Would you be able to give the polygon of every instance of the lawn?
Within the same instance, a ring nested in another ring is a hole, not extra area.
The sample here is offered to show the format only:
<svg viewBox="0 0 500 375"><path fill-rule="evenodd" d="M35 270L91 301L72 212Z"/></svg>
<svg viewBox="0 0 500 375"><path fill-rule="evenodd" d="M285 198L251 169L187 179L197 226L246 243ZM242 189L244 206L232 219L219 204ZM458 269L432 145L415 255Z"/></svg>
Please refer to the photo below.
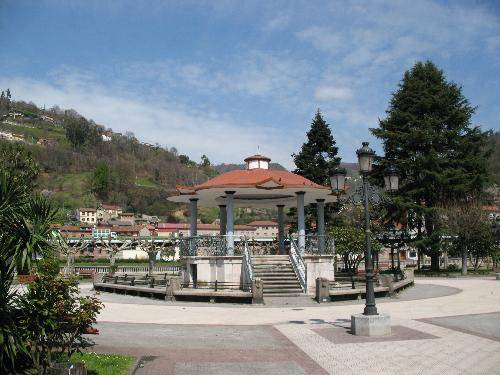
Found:
<svg viewBox="0 0 500 375"><path fill-rule="evenodd" d="M128 356L112 354L105 354L90 352L89 353L75 354L71 357L71 362L82 362L86 365L89 375L120 375L128 374L136 359L134 356Z"/></svg>

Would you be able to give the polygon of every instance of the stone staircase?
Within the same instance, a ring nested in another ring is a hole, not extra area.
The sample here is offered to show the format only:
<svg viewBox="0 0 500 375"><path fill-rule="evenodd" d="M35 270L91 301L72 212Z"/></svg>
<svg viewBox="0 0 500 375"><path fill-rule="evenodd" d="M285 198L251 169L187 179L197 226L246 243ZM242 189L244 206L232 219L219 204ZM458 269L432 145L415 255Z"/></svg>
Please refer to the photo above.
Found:
<svg viewBox="0 0 500 375"><path fill-rule="evenodd" d="M302 288L292 265L289 259L288 255L252 255L253 269L253 274L255 278L260 278L263 283L263 291L264 297L278 296L281 297L298 296L302 294Z"/></svg>

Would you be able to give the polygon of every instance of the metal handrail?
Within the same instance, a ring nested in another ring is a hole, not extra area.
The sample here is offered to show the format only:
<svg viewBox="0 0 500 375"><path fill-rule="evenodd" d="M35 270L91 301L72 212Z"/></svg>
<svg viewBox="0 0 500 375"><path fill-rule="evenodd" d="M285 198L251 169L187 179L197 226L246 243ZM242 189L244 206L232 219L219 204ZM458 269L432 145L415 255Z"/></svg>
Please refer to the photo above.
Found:
<svg viewBox="0 0 500 375"><path fill-rule="evenodd" d="M250 252L246 238L241 238L244 242L243 264L244 268L244 283L243 287L250 285L251 287L253 280L253 264L251 256L251 252Z"/></svg>
<svg viewBox="0 0 500 375"><path fill-rule="evenodd" d="M290 250L289 257L296 274L298 277L301 286L304 292L307 292L307 280L306 276L307 274L307 270L305 264L301 255L300 254L298 247L296 243L292 237L290 237Z"/></svg>

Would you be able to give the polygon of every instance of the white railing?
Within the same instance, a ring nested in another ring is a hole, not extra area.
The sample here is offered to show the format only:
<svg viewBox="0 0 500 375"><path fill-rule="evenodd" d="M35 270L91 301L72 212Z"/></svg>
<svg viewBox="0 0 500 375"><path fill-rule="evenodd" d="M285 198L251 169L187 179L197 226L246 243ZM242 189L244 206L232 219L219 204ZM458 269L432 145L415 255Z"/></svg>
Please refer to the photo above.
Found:
<svg viewBox="0 0 500 375"><path fill-rule="evenodd" d="M302 288L304 292L307 292L307 281L306 274L307 270L304 262L302 256L301 256L296 243L293 238L290 238L290 250L289 257L295 271L297 275Z"/></svg>
<svg viewBox="0 0 500 375"><path fill-rule="evenodd" d="M243 257L244 279L244 289L248 288L250 285L250 289L253 281L253 264L251 256L251 252L249 250L247 241L244 238L244 250Z"/></svg>

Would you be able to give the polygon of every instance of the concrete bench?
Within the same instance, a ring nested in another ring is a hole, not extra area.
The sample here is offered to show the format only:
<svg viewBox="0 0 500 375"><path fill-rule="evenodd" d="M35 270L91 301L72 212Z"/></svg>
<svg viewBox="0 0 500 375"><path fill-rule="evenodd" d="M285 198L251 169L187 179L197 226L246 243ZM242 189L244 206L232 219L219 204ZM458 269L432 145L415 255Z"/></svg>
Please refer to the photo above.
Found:
<svg viewBox="0 0 500 375"><path fill-rule="evenodd" d="M99 290L127 294L147 295L151 297L162 296L168 301L172 301L178 299L206 299L212 302L224 300L230 301L233 300L239 301L246 300L253 303L263 303L263 287L261 279L253 280L251 291L245 291L234 289L227 289L228 283L224 283L220 282L214 283L215 288L181 288L181 284L178 277L170 277L158 280L158 284L153 283L154 279L145 277L137 279L133 276L126 275L120 276L102 275L94 279L94 289ZM205 284L210 286L210 283Z"/></svg>
<svg viewBox="0 0 500 375"><path fill-rule="evenodd" d="M78 272L78 276L82 278L93 278L95 274L95 271L93 270L79 270Z"/></svg>
<svg viewBox="0 0 500 375"><path fill-rule="evenodd" d="M141 295L139 294L147 295L151 297L160 296L165 296L167 291L163 288L153 288L142 286L136 286L120 284L108 283L94 283L94 290L106 291L110 291L116 293L121 291L124 294L132 294Z"/></svg>
<svg viewBox="0 0 500 375"><path fill-rule="evenodd" d="M338 297L347 297L351 296L359 299L366 294L366 286L363 285L352 288L352 284L338 283L322 278L318 278L316 281L316 299L319 303L329 301ZM379 285L374 287L374 293L385 293L390 295L409 286L414 284L413 273L408 273L406 278L395 282L392 275L379 275L378 279Z"/></svg>

